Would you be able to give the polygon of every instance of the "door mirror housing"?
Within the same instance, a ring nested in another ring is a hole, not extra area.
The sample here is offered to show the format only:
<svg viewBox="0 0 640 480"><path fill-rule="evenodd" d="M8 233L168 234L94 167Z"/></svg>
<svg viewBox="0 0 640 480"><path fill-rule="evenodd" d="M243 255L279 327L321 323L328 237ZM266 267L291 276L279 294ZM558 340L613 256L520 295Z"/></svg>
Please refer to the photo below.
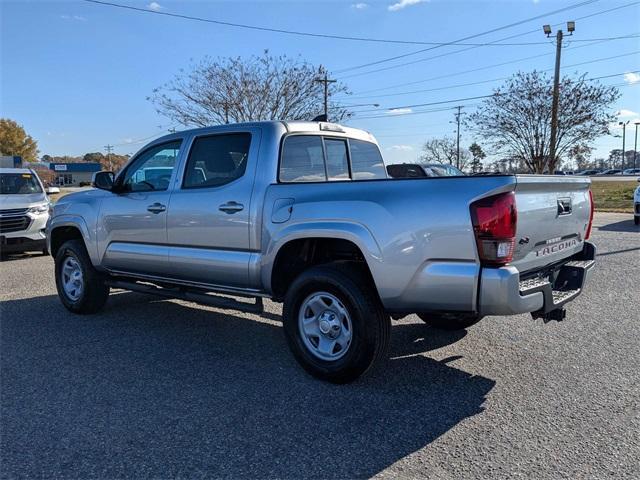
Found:
<svg viewBox="0 0 640 480"><path fill-rule="evenodd" d="M94 173L92 180L92 186L96 188L110 191L113 189L114 181L115 176L113 172L109 171L102 171Z"/></svg>

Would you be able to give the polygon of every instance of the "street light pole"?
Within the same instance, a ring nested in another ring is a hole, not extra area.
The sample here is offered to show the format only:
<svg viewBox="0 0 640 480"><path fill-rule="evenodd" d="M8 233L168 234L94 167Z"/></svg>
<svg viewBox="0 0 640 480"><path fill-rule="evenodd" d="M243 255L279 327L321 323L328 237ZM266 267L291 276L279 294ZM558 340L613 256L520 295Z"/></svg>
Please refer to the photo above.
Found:
<svg viewBox="0 0 640 480"><path fill-rule="evenodd" d="M636 161L637 153L637 147L638 131L638 127L640 124L640 122L636 122L634 123L635 127L635 131L634 150L634 158L633 156L634 162L634 167L632 168L636 169L637 167Z"/></svg>
<svg viewBox="0 0 640 480"><path fill-rule="evenodd" d="M629 122L629 120L626 122L619 122L619 125L621 125L623 130L622 141L622 146L621 165L621 169L624 169L625 158L626 138L626 126Z"/></svg>

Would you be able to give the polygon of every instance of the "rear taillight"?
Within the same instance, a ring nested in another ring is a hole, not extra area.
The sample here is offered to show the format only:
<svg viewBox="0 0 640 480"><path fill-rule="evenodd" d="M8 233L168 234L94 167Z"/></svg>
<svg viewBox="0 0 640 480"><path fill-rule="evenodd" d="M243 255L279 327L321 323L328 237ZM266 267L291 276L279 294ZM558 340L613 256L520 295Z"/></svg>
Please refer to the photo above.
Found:
<svg viewBox="0 0 640 480"><path fill-rule="evenodd" d="M512 261L516 234L517 216L514 192L508 192L479 200L471 204L471 214L478 252L482 264L488 266L502 266Z"/></svg>
<svg viewBox="0 0 640 480"><path fill-rule="evenodd" d="M590 238L591 233L595 207L593 199L592 191L590 189L589 192L589 201L590 207L589 222L586 231L585 236L585 240Z"/></svg>

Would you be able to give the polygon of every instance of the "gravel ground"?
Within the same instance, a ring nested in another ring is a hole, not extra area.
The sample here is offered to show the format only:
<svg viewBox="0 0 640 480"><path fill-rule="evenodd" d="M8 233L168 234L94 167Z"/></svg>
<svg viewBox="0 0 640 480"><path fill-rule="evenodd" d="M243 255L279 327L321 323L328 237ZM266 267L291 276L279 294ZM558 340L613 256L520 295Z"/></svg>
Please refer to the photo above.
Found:
<svg viewBox="0 0 640 480"><path fill-rule="evenodd" d="M130 478L148 477L317 478L393 477L466 478L638 478L640 474L640 331L640 228L634 226L630 215L597 214L594 239L599 249L598 266L585 293L569 306L569 318L563 322L545 324L526 315L487 318L464 333L443 333L427 328L415 315L394 323L390 358L373 373L351 385L337 386L313 380L298 367L287 350L278 318L280 306L267 302L267 313L259 317L129 293L114 293L102 314L84 317L74 316L63 309L55 294L52 258L22 256L0 263L1 477Z"/></svg>

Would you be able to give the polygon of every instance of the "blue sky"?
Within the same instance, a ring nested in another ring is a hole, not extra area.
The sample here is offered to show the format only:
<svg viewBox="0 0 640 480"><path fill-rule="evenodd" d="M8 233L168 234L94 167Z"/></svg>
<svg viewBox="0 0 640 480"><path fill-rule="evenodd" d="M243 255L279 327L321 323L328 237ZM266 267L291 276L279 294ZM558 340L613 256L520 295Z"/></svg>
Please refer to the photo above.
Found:
<svg viewBox="0 0 640 480"><path fill-rule="evenodd" d="M426 48L422 45L385 44L302 37L214 25L74 1L1 1L1 116L17 120L39 142L40 154L73 155L102 150L105 144L115 144L117 153L134 153L148 138L165 133L172 122L158 115L146 97L178 72L204 56L248 56L268 49L275 54L299 55L314 64L323 64L353 92L353 98L342 100L350 104L379 103L380 107L357 107L359 113L348 124L369 130L380 139L385 157L391 161L414 161L424 140L453 133L453 105L462 104L465 112L471 112L478 99L428 107L413 107L388 113L387 108L485 95L503 79L518 70L552 69L555 45L544 37L541 25L576 20L576 32L562 51L563 73L587 73L590 78L618 74L601 82L621 85L622 97L614 107L625 121L640 119L640 74L628 74L640 70L640 38L594 42L584 40L640 33L640 3L636 1L601 0L477 38L470 42L489 42L515 35L510 41L535 45L479 47L455 54L465 46L447 46L367 68L340 72L345 69ZM328 1L165 1L112 0L142 8L275 28L342 35L433 42L448 42L581 2L549 0L473 1L442 0ZM622 139L609 136L598 141L596 154L604 157L611 148L620 148ZM462 145L467 147L474 139L463 130ZM632 146L633 128L629 128L627 146ZM413 60L422 60L407 66L396 65ZM598 12L633 4L604 14ZM395 67L379 72L365 73L380 68Z"/></svg>

